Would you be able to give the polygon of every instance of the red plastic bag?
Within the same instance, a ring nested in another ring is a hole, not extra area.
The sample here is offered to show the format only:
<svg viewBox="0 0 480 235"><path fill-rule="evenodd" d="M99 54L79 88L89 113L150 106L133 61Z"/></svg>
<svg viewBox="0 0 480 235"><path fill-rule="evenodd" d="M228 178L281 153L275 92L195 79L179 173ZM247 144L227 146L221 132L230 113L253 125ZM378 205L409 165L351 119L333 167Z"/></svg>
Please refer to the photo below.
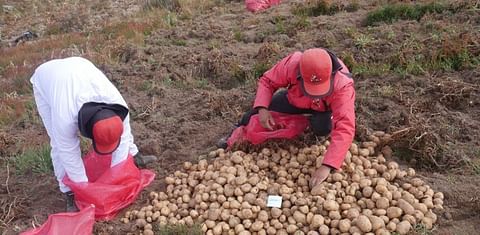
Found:
<svg viewBox="0 0 480 235"><path fill-rule="evenodd" d="M75 183L66 177L62 180L66 185L70 187L75 194L75 202L79 209L87 208L91 204L95 205L95 219L100 220L109 220L115 217L118 212L133 202L141 191L154 180L155 174L149 170L139 170L135 165L131 156L124 161L110 168L111 155L97 155L94 151L90 151L83 159L89 182L85 183Z"/></svg>
<svg viewBox="0 0 480 235"><path fill-rule="evenodd" d="M252 12L256 12L258 11L267 9L272 6L280 3L280 0L245 0L245 4L247 9Z"/></svg>
<svg viewBox="0 0 480 235"><path fill-rule="evenodd" d="M274 119L278 129L271 131L262 127L260 123L258 114L252 116L247 126L237 127L227 141L228 146L232 146L234 143L238 142L247 141L255 145L262 143L268 139L280 138L287 139L291 139L297 136L301 133L308 127L309 123L308 118L302 115L294 115L281 113L270 111L273 119Z"/></svg>
<svg viewBox="0 0 480 235"><path fill-rule="evenodd" d="M79 212L71 213L60 213L49 215L48 219L41 227L30 230L26 232L21 233L20 235L63 235L67 234L76 235L88 235L92 234L94 222L95 222L94 217L95 209L93 205L89 205L83 209Z"/></svg>

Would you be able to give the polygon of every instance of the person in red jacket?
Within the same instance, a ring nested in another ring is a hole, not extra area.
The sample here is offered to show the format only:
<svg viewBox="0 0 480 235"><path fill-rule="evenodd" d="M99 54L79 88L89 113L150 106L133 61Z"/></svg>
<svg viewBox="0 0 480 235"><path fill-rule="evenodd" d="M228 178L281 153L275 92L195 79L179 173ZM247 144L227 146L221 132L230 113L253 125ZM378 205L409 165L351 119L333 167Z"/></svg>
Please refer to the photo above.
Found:
<svg viewBox="0 0 480 235"><path fill-rule="evenodd" d="M339 169L353 140L355 131L355 116L354 105L355 97L354 82L348 69L343 62L331 52L322 48L314 48L301 52L295 52L284 58L269 70L263 74L258 83L257 93L252 110L246 112L237 125L247 125L251 116L258 113L261 124L266 129L274 130L276 124L269 111L293 114L309 114L310 127L314 134L324 136L330 134L331 142L324 156L322 166L313 173L310 182L311 189L325 180L333 169ZM220 147L225 139L219 142Z"/></svg>

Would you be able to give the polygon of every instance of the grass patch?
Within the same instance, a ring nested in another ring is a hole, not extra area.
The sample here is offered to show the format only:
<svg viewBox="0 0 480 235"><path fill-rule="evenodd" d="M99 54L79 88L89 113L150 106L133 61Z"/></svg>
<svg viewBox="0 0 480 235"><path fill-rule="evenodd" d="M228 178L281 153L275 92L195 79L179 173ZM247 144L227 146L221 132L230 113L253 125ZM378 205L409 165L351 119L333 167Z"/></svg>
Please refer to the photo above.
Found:
<svg viewBox="0 0 480 235"><path fill-rule="evenodd" d="M386 63L364 63L362 64L355 64L351 67L353 75L356 76L364 77L375 76L381 76L386 74L389 73L391 69L391 65Z"/></svg>
<svg viewBox="0 0 480 235"><path fill-rule="evenodd" d="M202 229L200 224L195 224L192 226L183 225L177 224L179 225L174 225L158 226L156 223L153 228L153 230L155 234L162 235L202 235L203 233Z"/></svg>
<svg viewBox="0 0 480 235"><path fill-rule="evenodd" d="M343 5L334 1L324 0L308 0L308 1L297 4L292 8L292 14L299 16L307 16L314 17L322 15L333 15L341 11L354 12L359 9L359 5L358 1L350 1L350 3L346 5Z"/></svg>
<svg viewBox="0 0 480 235"><path fill-rule="evenodd" d="M452 9L442 4L433 2L426 4L418 4L412 5L404 4L388 5L380 9L370 12L367 17L365 21L365 25L370 26L382 22L388 23L392 23L399 20L420 20L425 14L430 13L434 13L438 14L448 10L452 10Z"/></svg>
<svg viewBox="0 0 480 235"><path fill-rule="evenodd" d="M4 97L0 97L0 126L18 125L23 127L27 123L40 124L40 120L38 115L36 113L36 106L32 97L21 97L14 93L9 94L4 94Z"/></svg>
<svg viewBox="0 0 480 235"><path fill-rule="evenodd" d="M101 33L105 36L107 40L116 40L122 38L136 43L142 45L144 42L144 37L150 35L153 28L153 24L145 22L120 22L120 23L109 25L102 29Z"/></svg>
<svg viewBox="0 0 480 235"><path fill-rule="evenodd" d="M171 40L173 45L180 46L187 46L187 41L182 39L173 39Z"/></svg>
<svg viewBox="0 0 480 235"><path fill-rule="evenodd" d="M365 34L359 33L359 35L358 33L354 39L354 43L356 48L362 49L366 48L366 47L374 42L374 38L371 36L367 34Z"/></svg>
<svg viewBox="0 0 480 235"><path fill-rule="evenodd" d="M292 26L292 30L304 29L307 28L311 26L311 22L309 20L307 16L297 16L293 22Z"/></svg>
<svg viewBox="0 0 480 235"><path fill-rule="evenodd" d="M244 40L244 35L242 30L238 28L237 28L233 30L233 36L236 41L241 42Z"/></svg>
<svg viewBox="0 0 480 235"><path fill-rule="evenodd" d="M260 62L259 63L255 63L253 67L253 76L256 78L258 78L262 76L266 71L270 69L271 65L267 64L269 63Z"/></svg>
<svg viewBox="0 0 480 235"><path fill-rule="evenodd" d="M22 153L14 157L14 162L17 172L18 173L23 174L31 172L35 174L45 174L53 172L53 165L50 156L51 146L46 144L45 145L38 147L27 149Z"/></svg>
<svg viewBox="0 0 480 235"><path fill-rule="evenodd" d="M386 46L382 42L388 39L388 34L383 34L381 38L374 38L353 29L347 29L346 34L353 39L353 44L357 52L344 52L341 57L352 71L355 75L366 76L384 76L388 74L393 74L404 78L413 75L421 75L433 72L452 72L473 69L480 65L480 57L477 40L477 34L469 31L465 32L446 31L437 33L435 44L425 43L426 40L430 40L431 37L426 38L413 34L399 40L395 40ZM379 57L372 57L371 54L377 54ZM378 52L383 51L382 55Z"/></svg>
<svg viewBox="0 0 480 235"><path fill-rule="evenodd" d="M225 1L221 0L147 0L144 5L144 11L147 12L149 11L154 13L153 18L159 12L157 11L170 12L174 14L178 14L178 19L191 19L195 16L203 13L210 10L214 7L223 5Z"/></svg>
<svg viewBox="0 0 480 235"><path fill-rule="evenodd" d="M292 13L296 15L307 16L314 16L312 17L323 15L333 15L341 10L340 6L336 4L334 4L330 1L324 0L309 0L307 1L297 5L292 9Z"/></svg>
<svg viewBox="0 0 480 235"><path fill-rule="evenodd" d="M279 34L285 34L287 32L286 23L286 17L282 16L274 16L273 20L272 21L275 26L275 32Z"/></svg>
<svg viewBox="0 0 480 235"><path fill-rule="evenodd" d="M416 235L432 235L433 233L433 229L431 230L427 229L425 225L420 223L418 223L414 225L413 230Z"/></svg>
<svg viewBox="0 0 480 235"><path fill-rule="evenodd" d="M169 11L175 11L177 12L181 10L181 5L179 0L146 0L144 4L144 9L147 10L151 10L157 8L165 9Z"/></svg>

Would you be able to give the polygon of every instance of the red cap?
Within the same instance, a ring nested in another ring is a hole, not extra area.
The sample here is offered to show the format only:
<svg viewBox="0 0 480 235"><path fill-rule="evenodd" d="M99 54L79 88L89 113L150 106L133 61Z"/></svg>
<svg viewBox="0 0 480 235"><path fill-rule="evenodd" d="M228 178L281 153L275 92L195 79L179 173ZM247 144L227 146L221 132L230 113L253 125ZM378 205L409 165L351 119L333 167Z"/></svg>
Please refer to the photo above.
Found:
<svg viewBox="0 0 480 235"><path fill-rule="evenodd" d="M116 150L120 143L121 136L123 132L123 122L119 116L116 115L111 117L99 120L94 124L92 130L93 138L93 146L95 151L100 154L109 154Z"/></svg>
<svg viewBox="0 0 480 235"><path fill-rule="evenodd" d="M333 83L331 78L332 70L332 60L330 56L326 50L319 48L315 48L313 49L309 49L304 52L300 60L300 71L302 78L302 88L304 93L309 96L316 98L320 98L327 95L331 92Z"/></svg>

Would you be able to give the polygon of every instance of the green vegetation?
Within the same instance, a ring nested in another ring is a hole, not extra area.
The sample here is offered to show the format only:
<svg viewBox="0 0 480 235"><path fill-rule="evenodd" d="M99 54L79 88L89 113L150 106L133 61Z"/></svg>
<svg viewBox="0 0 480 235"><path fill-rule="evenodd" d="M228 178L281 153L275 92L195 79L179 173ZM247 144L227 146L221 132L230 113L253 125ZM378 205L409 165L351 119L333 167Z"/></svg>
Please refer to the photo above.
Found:
<svg viewBox="0 0 480 235"><path fill-rule="evenodd" d="M202 235L203 231L201 229L201 225L199 224L194 224L194 225L190 227L186 225L171 225L161 226L161 227L156 224L155 224L152 230L156 233L154 234L165 235L182 235L186 234L191 235Z"/></svg>
<svg viewBox="0 0 480 235"><path fill-rule="evenodd" d="M315 0L311 1L308 1L305 3L300 4L293 8L292 13L296 15L311 16L329 15L333 15L341 10L339 6L338 5L329 3L329 1L323 0Z"/></svg>
<svg viewBox="0 0 480 235"><path fill-rule="evenodd" d="M311 22L309 20L307 16L296 16L294 20L292 25L293 29L297 29L295 30L307 28L311 26Z"/></svg>
<svg viewBox="0 0 480 235"><path fill-rule="evenodd" d="M244 40L244 35L241 29L237 28L233 30L233 36L236 41L240 42Z"/></svg>
<svg viewBox="0 0 480 235"><path fill-rule="evenodd" d="M286 22L286 17L282 16L276 16L273 18L273 22L275 25L275 32L279 34L283 34L287 33Z"/></svg>
<svg viewBox="0 0 480 235"><path fill-rule="evenodd" d="M391 67L389 64L381 63L363 63L361 64L354 64L350 67L354 76L360 76L364 77L375 76L381 76L385 75L390 71Z"/></svg>
<svg viewBox="0 0 480 235"><path fill-rule="evenodd" d="M427 229L425 225L420 223L418 223L414 225L413 230L414 231L416 235L431 235L433 234L432 230Z"/></svg>
<svg viewBox="0 0 480 235"><path fill-rule="evenodd" d="M178 11L181 9L181 5L179 1L180 0L147 0L146 2L145 0L144 9L147 10L151 10L157 8L165 9L169 11Z"/></svg>
<svg viewBox="0 0 480 235"><path fill-rule="evenodd" d="M187 46L187 41L182 39L172 39L172 44L178 46Z"/></svg>
<svg viewBox="0 0 480 235"><path fill-rule="evenodd" d="M391 37L391 30L381 34L368 34L364 29L364 33L348 27L345 32L348 36L352 38L352 43L356 49L343 51L341 57L356 76L383 76L389 74L399 75L401 77L406 77L410 75L422 75L431 72L435 72L442 71L446 72L459 71L467 69L472 69L480 65L480 56L475 40L476 34L470 31L462 32L456 32L452 29L444 29L441 31L429 34L430 37L421 36L414 34L408 35L399 35L400 38ZM434 43L425 43L434 39ZM380 56L371 57L372 53ZM378 54L381 49L384 53Z"/></svg>
<svg viewBox="0 0 480 235"><path fill-rule="evenodd" d="M344 6L338 3L332 3L332 1L322 0L310 0L299 4L298 4L292 9L292 13L299 16L307 16L314 17L322 15L333 15L341 11L353 12L358 10L360 4L356 1L351 1L348 5Z"/></svg>
<svg viewBox="0 0 480 235"><path fill-rule="evenodd" d="M388 5L382 8L369 13L364 23L368 26L374 25L376 23L383 22L388 23L392 23L398 20L420 20L425 14L430 13L442 13L448 10L453 10L453 9L439 3L432 2L427 4L416 4L414 5L404 4Z"/></svg>
<svg viewBox="0 0 480 235"><path fill-rule="evenodd" d="M13 160L18 174L22 174L30 172L37 174L41 174L50 173L53 171L53 167L52 162L50 157L50 153L51 147L45 143L45 145L38 147L27 149L22 153L14 157Z"/></svg>
<svg viewBox="0 0 480 235"><path fill-rule="evenodd" d="M9 94L4 94L0 98L0 126L8 126L14 124L14 125L30 123L31 124L40 124L40 120L36 112L36 106L33 97L29 97L29 99L24 99L20 98L17 93L14 92Z"/></svg>
<svg viewBox="0 0 480 235"><path fill-rule="evenodd" d="M268 69L272 66L267 63L259 62L261 63L255 63L253 69L254 72L253 73L254 78L258 78L264 74Z"/></svg>

